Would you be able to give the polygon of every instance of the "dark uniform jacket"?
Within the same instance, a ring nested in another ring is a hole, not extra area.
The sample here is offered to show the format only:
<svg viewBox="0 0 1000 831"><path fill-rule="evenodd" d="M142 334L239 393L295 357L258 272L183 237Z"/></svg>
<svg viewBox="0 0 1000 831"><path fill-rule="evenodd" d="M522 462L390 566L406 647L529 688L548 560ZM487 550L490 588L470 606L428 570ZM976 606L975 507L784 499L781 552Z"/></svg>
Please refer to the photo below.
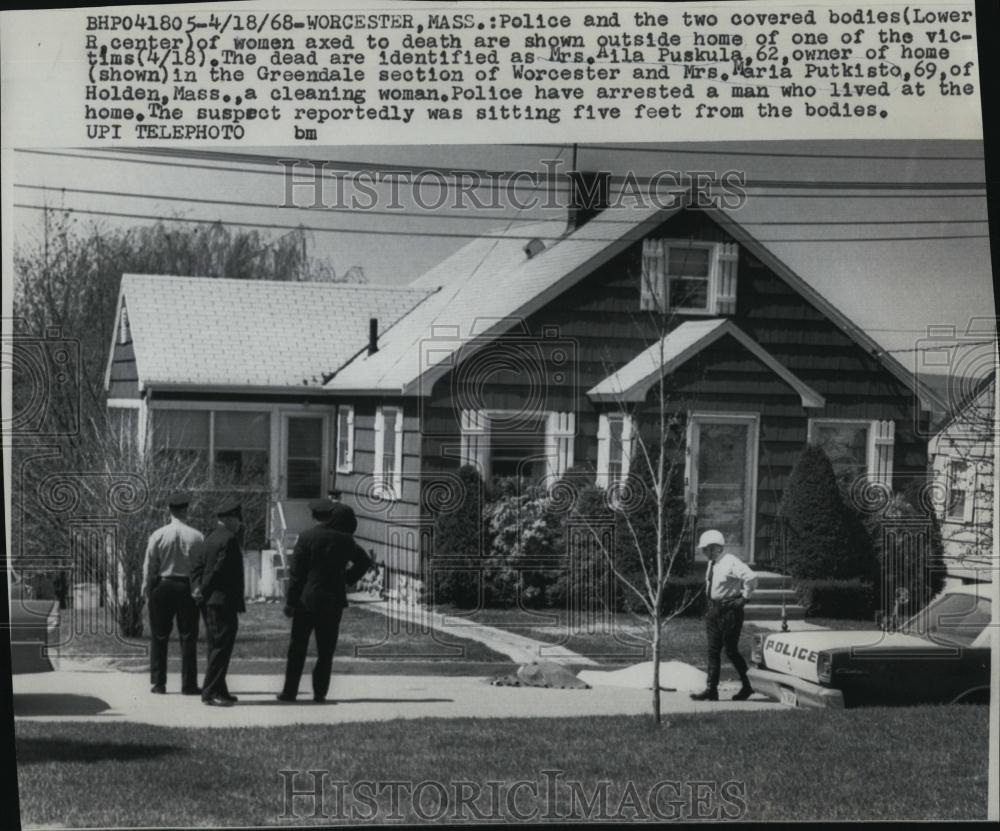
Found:
<svg viewBox="0 0 1000 831"><path fill-rule="evenodd" d="M244 566L242 553L237 536L220 524L204 541L193 548L191 562L191 592L196 592L199 588L206 605L227 607L239 612L245 612L244 593Z"/></svg>
<svg viewBox="0 0 1000 831"><path fill-rule="evenodd" d="M294 607L300 606L312 612L317 612L327 608L343 608L347 606L346 587L354 583L364 575L371 565L371 558L354 540L352 535L357 523L353 513L349 508L339 506L330 522L317 525L303 532L294 547L287 593L287 605Z"/></svg>

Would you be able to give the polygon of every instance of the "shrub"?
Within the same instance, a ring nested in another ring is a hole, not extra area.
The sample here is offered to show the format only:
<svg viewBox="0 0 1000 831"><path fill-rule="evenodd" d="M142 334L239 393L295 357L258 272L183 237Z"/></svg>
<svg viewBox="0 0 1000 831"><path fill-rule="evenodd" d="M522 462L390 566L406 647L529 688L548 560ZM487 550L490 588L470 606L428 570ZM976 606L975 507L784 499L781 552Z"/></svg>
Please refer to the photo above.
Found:
<svg viewBox="0 0 1000 831"><path fill-rule="evenodd" d="M944 586L943 544L940 527L932 510L918 508L903 494L895 494L882 509L871 515L866 522L867 528L878 563L876 585L880 608L888 615L898 618L906 618L923 608Z"/></svg>
<svg viewBox="0 0 1000 831"><path fill-rule="evenodd" d="M863 529L844 503L831 463L823 450L816 446L807 446L799 456L789 477L781 502L780 513L787 523L787 561L790 574L799 579L852 579L870 575L872 566L871 549Z"/></svg>
<svg viewBox="0 0 1000 831"><path fill-rule="evenodd" d="M870 582L859 579L840 580L798 580L795 586L799 604L804 607L807 616L841 619L872 619L875 607L875 586Z"/></svg>
<svg viewBox="0 0 1000 831"><path fill-rule="evenodd" d="M483 526L484 488L482 478L475 467L467 465L460 468L457 473L456 492L436 514L434 526L434 549L428 565L432 574L424 581L431 586L433 603L451 603L462 608L475 608L481 603L481 570L484 564L483 551ZM426 486L431 489L435 485L431 483Z"/></svg>

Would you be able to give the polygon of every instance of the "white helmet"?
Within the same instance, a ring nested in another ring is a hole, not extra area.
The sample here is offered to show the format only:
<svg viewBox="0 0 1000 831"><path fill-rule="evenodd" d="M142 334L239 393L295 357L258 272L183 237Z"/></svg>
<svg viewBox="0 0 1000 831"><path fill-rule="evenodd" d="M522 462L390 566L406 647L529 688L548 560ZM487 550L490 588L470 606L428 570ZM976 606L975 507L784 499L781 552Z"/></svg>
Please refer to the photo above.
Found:
<svg viewBox="0 0 1000 831"><path fill-rule="evenodd" d="M707 530L701 534L698 544L698 549L704 549L710 545L717 544L715 545L725 546L725 539L722 533L717 530Z"/></svg>

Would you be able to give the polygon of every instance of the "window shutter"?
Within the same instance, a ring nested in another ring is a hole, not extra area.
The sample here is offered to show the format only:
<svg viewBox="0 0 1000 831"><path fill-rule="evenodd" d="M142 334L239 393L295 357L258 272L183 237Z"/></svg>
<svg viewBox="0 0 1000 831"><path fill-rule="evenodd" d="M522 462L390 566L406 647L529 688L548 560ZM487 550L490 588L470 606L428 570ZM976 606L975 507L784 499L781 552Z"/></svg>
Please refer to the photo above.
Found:
<svg viewBox="0 0 1000 831"><path fill-rule="evenodd" d="M608 488L610 449L610 428L608 416L602 413L599 418L597 437L598 441L597 450L597 474L595 483L597 487Z"/></svg>
<svg viewBox="0 0 1000 831"><path fill-rule="evenodd" d="M574 462L575 413L568 413L548 412L546 422L546 447L547 469L550 485L554 483Z"/></svg>
<svg viewBox="0 0 1000 831"><path fill-rule="evenodd" d="M401 499L402 495L402 490L403 440L404 436L403 425L403 412L401 407L397 412L395 423L394 457L392 486L394 498Z"/></svg>
<svg viewBox="0 0 1000 831"><path fill-rule="evenodd" d="M350 406L347 413L347 457L344 472L353 472L355 431L354 418L355 414L353 406Z"/></svg>
<svg viewBox="0 0 1000 831"><path fill-rule="evenodd" d="M376 487L376 492L379 496L383 496L383 460L384 438L384 416L381 408L377 408L375 415L374 438L374 458L373 475Z"/></svg>
<svg viewBox="0 0 1000 831"><path fill-rule="evenodd" d="M883 484L891 489L892 485L894 438L894 422L890 420L880 421L876 420L872 422L869 432L868 463L868 474L870 479Z"/></svg>
<svg viewBox="0 0 1000 831"><path fill-rule="evenodd" d="M715 246L716 306L716 314L723 315L735 315L736 309L738 256L738 245L734 243L723 243Z"/></svg>
<svg viewBox="0 0 1000 831"><path fill-rule="evenodd" d="M629 474L634 442L633 429L633 421L631 415L625 414L623 417L622 434L621 438L622 448L621 479L624 481Z"/></svg>
<svg viewBox="0 0 1000 831"><path fill-rule="evenodd" d="M461 464L476 466L482 477L487 480L490 476L489 463L489 419L486 411L468 410L463 410L461 414Z"/></svg>
<svg viewBox="0 0 1000 831"><path fill-rule="evenodd" d="M643 239L641 282L640 303L640 309L644 311L664 311L665 283L665 247L663 239Z"/></svg>

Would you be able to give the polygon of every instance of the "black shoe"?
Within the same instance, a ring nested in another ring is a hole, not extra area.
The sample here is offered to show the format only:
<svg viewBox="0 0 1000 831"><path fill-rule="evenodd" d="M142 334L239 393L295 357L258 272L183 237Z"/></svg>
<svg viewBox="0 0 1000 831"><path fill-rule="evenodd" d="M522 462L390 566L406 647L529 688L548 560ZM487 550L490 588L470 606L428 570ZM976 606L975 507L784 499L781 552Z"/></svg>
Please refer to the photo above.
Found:
<svg viewBox="0 0 1000 831"><path fill-rule="evenodd" d="M744 683L740 690L732 697L732 701L743 701L748 699L755 693L749 683Z"/></svg>
<svg viewBox="0 0 1000 831"><path fill-rule="evenodd" d="M227 692L216 696L223 700L227 701L231 703L235 703L239 700L238 697Z"/></svg>
<svg viewBox="0 0 1000 831"><path fill-rule="evenodd" d="M187 695L191 696L196 695L201 695L203 690L199 687L194 687L187 689L182 689L182 695Z"/></svg>
<svg viewBox="0 0 1000 831"><path fill-rule="evenodd" d="M327 700L325 696L313 696L313 702L320 704L327 703ZM334 702L328 702L331 703L336 703Z"/></svg>
<svg viewBox="0 0 1000 831"><path fill-rule="evenodd" d="M164 685L155 685L151 687L150 692L154 694L166 694L166 690Z"/></svg>
<svg viewBox="0 0 1000 831"><path fill-rule="evenodd" d="M699 693L694 693L690 695L690 699L697 701L718 701L718 694L716 689L707 689Z"/></svg>
<svg viewBox="0 0 1000 831"><path fill-rule="evenodd" d="M220 695L207 698L203 698L203 704L220 707L232 707L235 703L228 699L222 698Z"/></svg>
<svg viewBox="0 0 1000 831"><path fill-rule="evenodd" d="M276 698L279 702L294 703L296 700L296 696L290 695L283 692L277 695Z"/></svg>

